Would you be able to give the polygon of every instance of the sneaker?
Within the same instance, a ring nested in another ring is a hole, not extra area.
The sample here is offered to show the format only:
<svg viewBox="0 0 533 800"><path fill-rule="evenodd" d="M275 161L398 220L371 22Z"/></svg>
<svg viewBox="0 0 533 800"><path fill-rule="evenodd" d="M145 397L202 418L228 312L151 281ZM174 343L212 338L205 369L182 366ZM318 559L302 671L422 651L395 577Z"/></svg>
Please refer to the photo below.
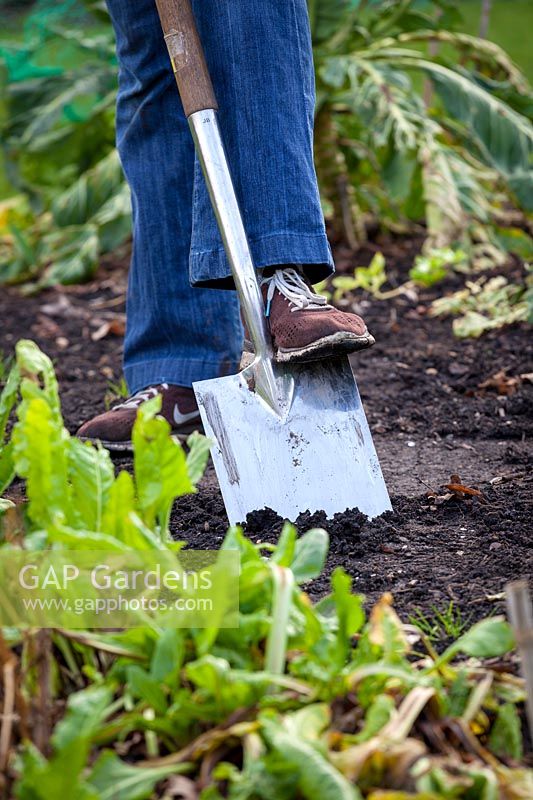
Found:
<svg viewBox="0 0 533 800"><path fill-rule="evenodd" d="M372 345L375 341L362 318L356 314L344 312L331 306L323 296L317 294L307 280L296 267L278 268L272 275L262 279L261 284L273 342L275 360L279 362L306 362L336 357L363 349ZM250 342L244 345L251 349Z"/></svg>
<svg viewBox="0 0 533 800"><path fill-rule="evenodd" d="M201 419L192 388L163 384L149 387L136 393L126 400L83 424L76 434L83 441L98 441L109 450L120 451L131 450L131 434L139 406L147 400L161 394L162 401L161 415L171 424L173 433L179 436L185 436L196 430L202 431Z"/></svg>

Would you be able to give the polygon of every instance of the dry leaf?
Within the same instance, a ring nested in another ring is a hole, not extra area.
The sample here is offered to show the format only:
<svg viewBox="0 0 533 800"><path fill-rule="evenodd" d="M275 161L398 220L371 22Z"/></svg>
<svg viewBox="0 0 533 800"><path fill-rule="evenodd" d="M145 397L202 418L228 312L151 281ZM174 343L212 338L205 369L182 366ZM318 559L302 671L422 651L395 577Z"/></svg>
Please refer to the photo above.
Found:
<svg viewBox="0 0 533 800"><path fill-rule="evenodd" d="M483 497L482 493L480 490L468 487L460 483L452 483L444 485L446 489L455 494L473 496L479 497Z"/></svg>
<svg viewBox="0 0 533 800"><path fill-rule="evenodd" d="M119 336L124 336L125 332L125 322L121 319L115 319L113 320L104 322L96 331L91 334L91 339L94 341L98 341L110 335Z"/></svg>
<svg viewBox="0 0 533 800"><path fill-rule="evenodd" d="M487 390L495 390L499 395L510 396L516 392L521 382L521 377L511 377L506 375L506 370L502 369L484 381L478 384L478 388L482 394Z"/></svg>

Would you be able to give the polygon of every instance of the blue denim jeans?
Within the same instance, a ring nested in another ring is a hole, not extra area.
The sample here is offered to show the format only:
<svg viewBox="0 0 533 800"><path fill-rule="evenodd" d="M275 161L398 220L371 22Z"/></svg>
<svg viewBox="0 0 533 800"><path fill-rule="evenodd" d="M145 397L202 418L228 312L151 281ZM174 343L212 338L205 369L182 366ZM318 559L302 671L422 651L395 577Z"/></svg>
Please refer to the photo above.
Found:
<svg viewBox="0 0 533 800"><path fill-rule="evenodd" d="M160 382L189 386L192 382L237 371L242 343L242 328L235 292L213 287L226 284L230 271L170 66L154 0L107 0L115 31L119 66L119 90L117 106L117 144L132 196L134 240L127 299L127 325L124 354L125 377L132 392ZM283 264L303 264L312 281L320 280L334 268L322 216L313 159L314 72L306 0L193 0L193 5L220 109L220 124L256 268Z"/></svg>

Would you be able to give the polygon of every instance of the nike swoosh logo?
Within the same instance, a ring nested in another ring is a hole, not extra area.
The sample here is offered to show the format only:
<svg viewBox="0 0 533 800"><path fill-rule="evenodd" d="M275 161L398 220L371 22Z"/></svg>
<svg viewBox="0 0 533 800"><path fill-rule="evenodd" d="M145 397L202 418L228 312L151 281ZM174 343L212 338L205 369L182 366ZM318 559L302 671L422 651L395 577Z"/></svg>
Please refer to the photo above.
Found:
<svg viewBox="0 0 533 800"><path fill-rule="evenodd" d="M177 404L175 404L173 414L173 419L176 426L180 426L199 417L199 411L194 411L186 414L181 413Z"/></svg>

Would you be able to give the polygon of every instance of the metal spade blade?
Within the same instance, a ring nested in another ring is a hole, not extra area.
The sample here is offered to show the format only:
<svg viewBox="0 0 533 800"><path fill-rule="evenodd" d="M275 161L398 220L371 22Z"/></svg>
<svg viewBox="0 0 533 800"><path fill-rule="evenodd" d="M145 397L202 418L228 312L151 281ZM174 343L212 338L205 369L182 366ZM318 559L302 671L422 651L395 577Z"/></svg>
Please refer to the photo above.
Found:
<svg viewBox="0 0 533 800"><path fill-rule="evenodd" d="M269 507L282 517L294 520L300 512L324 510L328 516L355 507L372 518L390 509L391 505L358 391L348 360L344 358L329 362L276 368L281 376L293 379L292 401L283 415L276 414L248 385L252 366L237 375L198 382L194 388L206 434L214 443L211 452L229 520L233 524L244 521L248 512Z"/></svg>

